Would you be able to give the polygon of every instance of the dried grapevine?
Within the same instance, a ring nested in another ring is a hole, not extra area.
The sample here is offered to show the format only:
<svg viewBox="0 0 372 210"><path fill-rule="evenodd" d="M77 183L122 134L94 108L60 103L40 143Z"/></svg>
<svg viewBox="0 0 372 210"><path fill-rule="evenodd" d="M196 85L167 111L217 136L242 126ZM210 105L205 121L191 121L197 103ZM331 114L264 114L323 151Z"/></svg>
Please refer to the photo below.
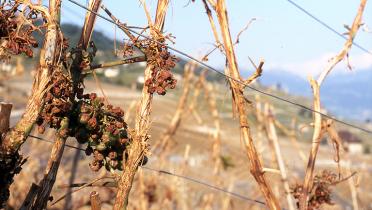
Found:
<svg viewBox="0 0 372 210"><path fill-rule="evenodd" d="M145 54L148 65L152 66L151 72L151 77L145 81L145 84L148 88L148 92L152 94L156 92L157 94L161 95L165 95L168 89L174 89L176 85L177 81L174 77L171 71L175 66L178 59L168 51L168 48L165 43L166 39L170 39L170 36L162 37L164 36L159 35L160 38L157 38L157 41L152 40L148 39L140 40L136 39L124 44L122 50L124 56L133 56L136 47Z"/></svg>
<svg viewBox="0 0 372 210"><path fill-rule="evenodd" d="M124 112L121 108L113 106L109 104L105 104L103 99L99 97L94 93L84 94L84 86L82 82L82 77L79 78L78 84L74 89L73 80L69 74L60 67L55 69L52 77L51 88L45 99L45 105L40 115L37 120L38 129L40 133L44 132L46 126L59 130L59 134L65 137L75 137L80 144L87 144L86 151L87 155L93 155L93 160L90 164L90 168L94 171L97 171L104 166L108 170L122 170L122 164L124 152L130 144L131 140L128 127L124 120ZM69 118L69 127L62 130L62 121L65 117ZM74 56L66 55L67 60L64 66L71 67L67 61ZM90 64L83 63L79 67L81 69Z"/></svg>
<svg viewBox="0 0 372 210"><path fill-rule="evenodd" d="M326 204L333 205L333 203L331 197L332 191L330 187L338 183L337 176L337 175L327 170L323 170L321 174L314 177L314 181L313 186L309 195L310 200L309 198L308 208L309 210L313 210L320 209L321 205ZM302 193L303 187L303 186L297 183L292 192L292 193L294 197L297 201L297 205L299 208L299 199Z"/></svg>
<svg viewBox="0 0 372 210"><path fill-rule="evenodd" d="M38 44L34 36L34 32L39 31L42 26L36 27L35 25L37 21L44 22L44 20L38 17L41 17L39 12L28 7L22 4L17 1L4 1L0 6L0 59L7 60L12 55L24 54L29 57L33 57L33 50L31 49L38 47Z"/></svg>

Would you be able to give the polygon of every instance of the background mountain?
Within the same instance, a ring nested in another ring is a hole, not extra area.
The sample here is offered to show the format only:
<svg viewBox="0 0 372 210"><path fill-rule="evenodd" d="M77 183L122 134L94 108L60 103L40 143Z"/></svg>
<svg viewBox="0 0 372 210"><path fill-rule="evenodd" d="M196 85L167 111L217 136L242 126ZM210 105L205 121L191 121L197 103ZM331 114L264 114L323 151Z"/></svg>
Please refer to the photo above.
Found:
<svg viewBox="0 0 372 210"><path fill-rule="evenodd" d="M364 121L372 118L372 85L371 81L372 77L372 69L365 69L356 71L330 74L324 82L321 89L321 95L323 104L326 109L340 117L349 118L360 121ZM260 79L261 84L268 86L274 86L279 87L291 94L310 97L312 94L309 82L305 79L290 72L283 70L269 70L263 73L265 74Z"/></svg>
<svg viewBox="0 0 372 210"><path fill-rule="evenodd" d="M321 90L321 94L324 107L332 113L340 117L354 119L352 120L364 121L368 119L372 119L372 83L369 81L372 80L372 69L361 70L349 72L337 73L333 72L325 81ZM312 95L309 82L305 79L284 69L273 69L264 71L263 75L259 80L261 85L268 86L274 86L294 95L310 97ZM103 52L96 58L96 62L119 59L113 55L113 40L99 31L93 31L92 39L99 50ZM131 65L129 66L123 66L119 67L120 71L120 75L116 78L114 82L130 86L129 82L133 82L137 76L141 74L143 69L140 65ZM62 32L69 38L70 46L75 46L80 37L81 27L73 24L62 24ZM176 73L183 74L183 67L187 61L181 58L175 70ZM208 72L208 80L225 80L213 72ZM243 73L243 77L247 77L248 73Z"/></svg>

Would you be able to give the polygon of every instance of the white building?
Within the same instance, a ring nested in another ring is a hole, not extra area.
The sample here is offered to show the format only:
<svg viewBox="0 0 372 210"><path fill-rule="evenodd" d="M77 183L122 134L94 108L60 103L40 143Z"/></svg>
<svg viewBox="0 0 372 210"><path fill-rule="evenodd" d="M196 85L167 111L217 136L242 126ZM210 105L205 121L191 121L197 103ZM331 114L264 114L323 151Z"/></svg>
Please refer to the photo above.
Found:
<svg viewBox="0 0 372 210"><path fill-rule="evenodd" d="M115 68L108 68L104 70L104 73L105 77L109 78L113 78L118 76L119 74L119 69Z"/></svg>
<svg viewBox="0 0 372 210"><path fill-rule="evenodd" d="M361 139L360 139L355 135L350 132L345 130L342 130L338 132L339 137L341 138L344 144L345 151L347 151L351 154L362 154L363 152L363 147Z"/></svg>

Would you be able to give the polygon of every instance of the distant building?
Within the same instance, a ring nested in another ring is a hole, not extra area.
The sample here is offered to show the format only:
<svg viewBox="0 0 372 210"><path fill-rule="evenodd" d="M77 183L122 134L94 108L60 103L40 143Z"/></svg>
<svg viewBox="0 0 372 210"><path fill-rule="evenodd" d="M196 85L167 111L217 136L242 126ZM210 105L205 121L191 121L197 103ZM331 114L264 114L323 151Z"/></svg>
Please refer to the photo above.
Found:
<svg viewBox="0 0 372 210"><path fill-rule="evenodd" d="M362 154L363 150L362 140L355 135L350 132L345 130L342 130L338 132L339 137L343 140L345 150L352 154Z"/></svg>
<svg viewBox="0 0 372 210"><path fill-rule="evenodd" d="M138 65L142 67L146 67L147 63L148 62L138 62Z"/></svg>
<svg viewBox="0 0 372 210"><path fill-rule="evenodd" d="M119 74L119 69L115 68L107 68L106 70L105 68L104 75L105 77L109 78L113 78L118 76Z"/></svg>
<svg viewBox="0 0 372 210"><path fill-rule="evenodd" d="M10 63L2 62L0 60L0 80L4 80L8 78L23 74L24 70L24 68L22 64L22 60L18 57L17 56L17 61L16 65L14 65Z"/></svg>
<svg viewBox="0 0 372 210"><path fill-rule="evenodd" d="M145 82L145 80L144 76L140 75L142 76L138 76L136 80L136 88L137 90L141 90Z"/></svg>
<svg viewBox="0 0 372 210"><path fill-rule="evenodd" d="M8 74L12 72L14 68L14 66L8 63L2 62L0 64L0 71L3 73L8 73Z"/></svg>

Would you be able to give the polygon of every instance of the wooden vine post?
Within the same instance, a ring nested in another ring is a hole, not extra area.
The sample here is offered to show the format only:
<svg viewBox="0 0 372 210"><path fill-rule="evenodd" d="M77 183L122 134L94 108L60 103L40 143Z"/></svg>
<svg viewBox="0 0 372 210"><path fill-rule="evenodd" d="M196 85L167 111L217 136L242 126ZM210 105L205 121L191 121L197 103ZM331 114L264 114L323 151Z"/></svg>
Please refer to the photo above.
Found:
<svg viewBox="0 0 372 210"><path fill-rule="evenodd" d="M187 103L188 97L190 90L190 81L194 70L196 65L193 63L187 63L185 66L184 71L183 90L181 95L175 112L168 127L164 133L163 133L159 143L160 143L159 153L161 154L168 149L169 145L169 141L176 133L176 132L180 125L184 114Z"/></svg>
<svg viewBox="0 0 372 210"><path fill-rule="evenodd" d="M291 126L292 127L288 128L276 119L274 121L275 126L282 131L285 135L289 137L295 150L297 151L302 161L306 162L306 156L299 144L297 139L296 130L296 120L294 117L291 122Z"/></svg>
<svg viewBox="0 0 372 210"><path fill-rule="evenodd" d="M92 191L90 195L91 210L101 210L101 201L99 195L99 193L95 191Z"/></svg>
<svg viewBox="0 0 372 210"><path fill-rule="evenodd" d="M347 56L357 32L361 25L362 17L364 9L366 4L366 0L361 0L360 3L357 14L350 29L348 33L349 37L345 43L343 49L334 57L330 61L320 75L317 80L310 78L310 82L313 92L313 108L316 112L314 114L314 129L312 139L312 146L309 157L304 180L303 187L301 195L299 199L299 208L302 210L308 209L308 196L313 184L314 176L314 170L316 158L318 151L321 139L324 132L322 132L322 117L321 113L320 92L320 87L326 77L339 62L343 60Z"/></svg>
<svg viewBox="0 0 372 210"><path fill-rule="evenodd" d="M196 108L198 105L198 98L200 94L201 90L201 83L200 78L199 76L199 80L195 82L194 88L193 89L193 93L188 107L185 115L193 114L192 115L199 125L203 123L203 121L200 116L196 109Z"/></svg>
<svg viewBox="0 0 372 210"><path fill-rule="evenodd" d="M266 103L265 108L265 118L267 134L269 141L271 141L273 145L275 154L275 158L280 171L281 178L283 183L284 189L285 192L289 210L295 210L293 199L291 195L290 185L289 185L287 172L280 146L278 138L274 121L275 117L273 111L274 111L272 107Z"/></svg>
<svg viewBox="0 0 372 210"><path fill-rule="evenodd" d="M4 133L6 133L9 129L10 117L13 104L7 103L0 102L0 136Z"/></svg>
<svg viewBox="0 0 372 210"><path fill-rule="evenodd" d="M122 175L118 179L118 189L114 206L114 210L119 210L126 209L128 202L128 197L132 186L133 180L139 164L142 162L144 155L147 149L148 129L149 129L151 109L152 105L152 100L153 96L148 90L148 88L145 84L142 91L141 100L137 108L137 112L134 133L133 141L130 146L127 152L128 154L128 158L124 164L123 162L123 171ZM155 20L154 24L150 23L150 32L152 37L155 38L162 32L164 25L166 13L168 6L169 0L158 0L157 8L156 13ZM151 77L152 70L153 66L148 64L144 73L144 79L145 81Z"/></svg>
<svg viewBox="0 0 372 210"><path fill-rule="evenodd" d="M32 88L31 95L28 100L25 111L20 120L16 124L16 125L6 132L3 132L1 136L0 155L0 171L2 171L0 178L0 208L4 206L9 196L9 188L13 181L13 177L20 172L23 159L19 152L21 145L25 142L33 127L36 120L40 113L44 103L44 99L45 95L48 90L54 68L59 65L58 63L59 59L58 57L62 42L61 41L59 24L60 4L60 0L50 0L50 7L49 9L43 6L26 1L22 2L27 7L41 13L45 19L47 23L43 46L40 52L39 67L35 76Z"/></svg>
<svg viewBox="0 0 372 210"><path fill-rule="evenodd" d="M50 158L49 158L44 177L40 182L39 186L39 190L35 196L35 200L32 205L32 209L42 209L46 208L49 197L55 182L58 171L59 166L61 161L67 136L65 131L69 129L69 118L65 117L61 123L61 129L60 127L56 134L57 137L52 149ZM73 92L76 92L77 85L81 79L80 75L81 73L80 63L82 62L82 53L88 49L88 45L92 33L95 20L95 14L88 11L86 17L82 31L81 36L77 49L80 51L77 53L72 65L71 70L73 76L72 78L74 86ZM98 11L101 0L90 0L90 8L94 11ZM50 1L50 10L60 10L60 6L61 2L59 0L55 0L55 2Z"/></svg>
<svg viewBox="0 0 372 210"><path fill-rule="evenodd" d="M82 69L80 68L83 58L83 51L87 52L89 45L90 40L91 42L91 37L93 33L94 28L96 19L96 14L95 14L87 10L85 17L84 24L82 28L81 35L77 47L78 50L76 54L72 68L70 69L71 75L75 75L73 77L74 92L76 92L77 87L82 77ZM69 180L70 186L74 182L79 163L79 158L82 150L76 150L74 156L71 168L71 174ZM102 2L101 0L89 0L89 9L97 13L99 9ZM64 206L64 208L69 209L72 207L72 201L71 188L68 188ZM98 193L94 193L94 190L92 193L91 199L97 197L98 197ZM79 148L81 148L81 144L79 144ZM92 204L92 210L93 208L93 202Z"/></svg>
<svg viewBox="0 0 372 210"><path fill-rule="evenodd" d="M239 116L241 138L244 143L246 150L250 167L250 171L253 176L258 184L260 189L264 196L266 201L266 205L271 209L280 209L279 203L277 199L273 193L270 185L265 177L263 170L262 164L252 139L247 117L247 109L248 105L243 93L244 86L236 81L242 81L238 68L237 62L229 29L228 20L225 2L224 0L217 0L217 2L214 6L216 10L217 15L222 37L224 49L226 55L228 66L225 73L234 79L229 79L229 83L231 88L234 108L237 112ZM253 81L248 79L247 81Z"/></svg>
<svg viewBox="0 0 372 210"><path fill-rule="evenodd" d="M214 175L218 174L221 168L221 137L220 139L221 133L221 126L219 114L217 107L216 96L215 98L213 85L209 83L206 79L206 71L202 72L199 78L199 82L201 85L204 91L205 99L206 100L208 104L209 110L212 116L215 129L212 133L213 138L212 151L212 158L215 164L214 167Z"/></svg>

